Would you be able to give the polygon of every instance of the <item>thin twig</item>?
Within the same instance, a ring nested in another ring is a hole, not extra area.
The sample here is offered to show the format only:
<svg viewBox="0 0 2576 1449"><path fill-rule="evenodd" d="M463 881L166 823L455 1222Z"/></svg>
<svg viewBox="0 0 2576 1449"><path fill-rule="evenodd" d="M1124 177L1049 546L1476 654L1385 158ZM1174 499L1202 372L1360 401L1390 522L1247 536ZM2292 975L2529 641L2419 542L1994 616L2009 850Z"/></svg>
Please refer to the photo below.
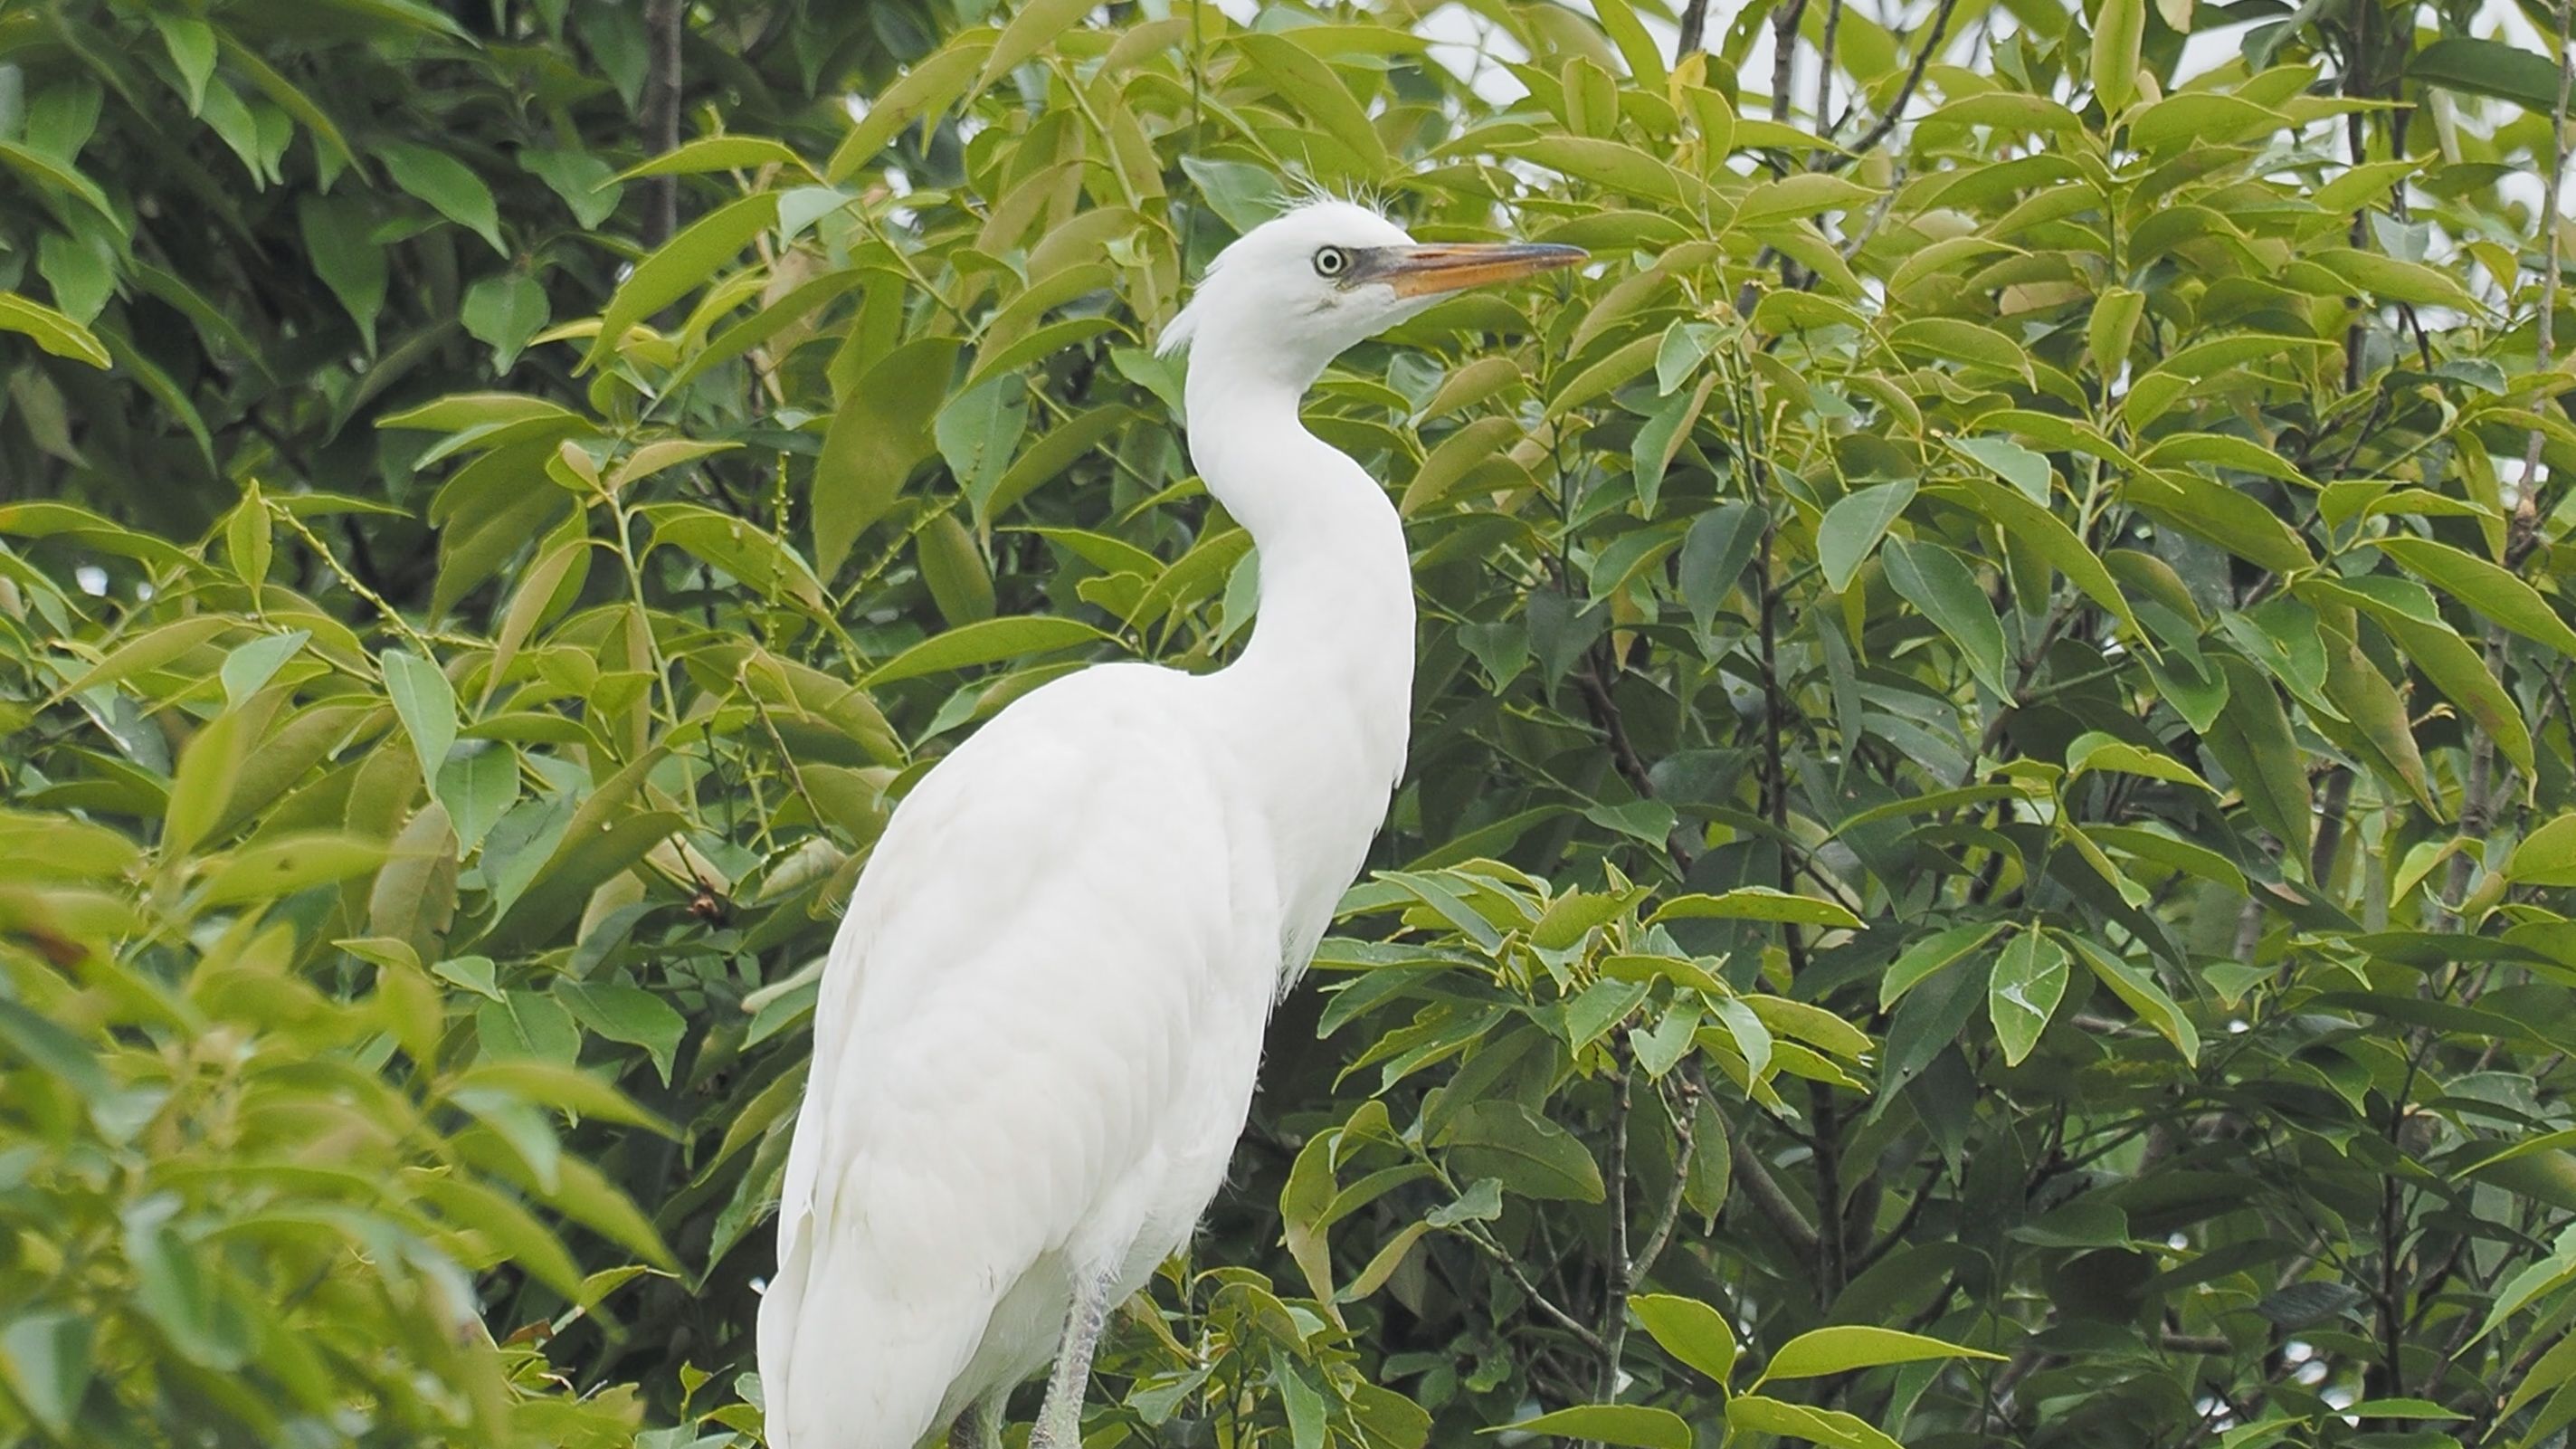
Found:
<svg viewBox="0 0 2576 1449"><path fill-rule="evenodd" d="M348 570L323 542L289 509L273 499L268 502L268 511L297 535L343 585L374 608L425 658L435 661L435 654L427 641L392 605Z"/></svg>
<svg viewBox="0 0 2576 1449"><path fill-rule="evenodd" d="M1774 13L1773 70L1771 97L1771 120L1785 121L1789 113L1798 27L1803 17L1806 0L1789 0Z"/></svg>
<svg viewBox="0 0 2576 1449"><path fill-rule="evenodd" d="M644 16L648 50L648 65L640 118L648 143L661 155L677 149L679 142L682 82L681 50L685 32L687 6L680 0L650 0ZM668 239L678 228L678 175L656 177L640 238L648 249Z"/></svg>
<svg viewBox="0 0 2576 1449"><path fill-rule="evenodd" d="M1708 0L1688 0L1680 16L1676 58L1676 62L1703 48L1708 5Z"/></svg>
<svg viewBox="0 0 2576 1449"><path fill-rule="evenodd" d="M2558 84L2550 129L2550 165L2545 179L2541 221L2544 229L2542 292L2536 330L2538 368L2544 374L2554 366L2554 317L2561 272L2562 193L2565 165L2565 130L2569 119L2572 83L2576 83L2576 65L2570 65L2571 0L2560 0L2557 9ZM2536 536L2540 511L2537 500L2543 433L2536 425L2527 439L2521 488L2512 531L2515 541L2507 547L2507 567L2516 567Z"/></svg>
<svg viewBox="0 0 2576 1449"><path fill-rule="evenodd" d="M1818 1232L1772 1176L1767 1165L1736 1135L1730 1134L1730 1157L1734 1178L1744 1188L1747 1198L1780 1235L1801 1252L1812 1252L1816 1248Z"/></svg>
<svg viewBox="0 0 2576 1449"><path fill-rule="evenodd" d="M1545 1295L1530 1278L1518 1261L1485 1233L1471 1229L1465 1236L1501 1265L1532 1302L1570 1331L1596 1355L1607 1347L1596 1332Z"/></svg>
<svg viewBox="0 0 2576 1449"><path fill-rule="evenodd" d="M1821 38L1813 117L1817 126L1825 127L1832 100L1832 83L1838 32L1843 10L1843 0L1828 0ZM1831 131L1819 133L1830 141Z"/></svg>
<svg viewBox="0 0 2576 1449"><path fill-rule="evenodd" d="M1693 1117L1697 1096L1695 1086L1685 1078L1678 1110L1667 1110L1673 1121L1677 1139L1672 1181L1654 1226L1636 1256L1631 1275L1631 1282L1643 1282L1670 1242L1686 1195L1686 1188L1697 1150Z"/></svg>
<svg viewBox="0 0 2576 1449"><path fill-rule="evenodd" d="M1605 1402L1615 1400L1619 1386L1620 1360L1626 1335L1627 1300L1634 1282L1627 1209L1628 1139L1632 1116L1634 1068L1623 1061L1617 1077L1611 1129L1608 1205L1609 1248L1607 1281L1604 1289L1600 1333L1603 1342L1596 1398Z"/></svg>
<svg viewBox="0 0 2576 1449"><path fill-rule="evenodd" d="M1872 149L1892 131L1901 120L1906 107L1920 84L1931 60L1939 52L1959 0L1943 0L1931 26L1930 34L1916 54L1906 79L1876 124L1847 150L1838 155L1822 157L1816 169L1828 172L1839 169Z"/></svg>

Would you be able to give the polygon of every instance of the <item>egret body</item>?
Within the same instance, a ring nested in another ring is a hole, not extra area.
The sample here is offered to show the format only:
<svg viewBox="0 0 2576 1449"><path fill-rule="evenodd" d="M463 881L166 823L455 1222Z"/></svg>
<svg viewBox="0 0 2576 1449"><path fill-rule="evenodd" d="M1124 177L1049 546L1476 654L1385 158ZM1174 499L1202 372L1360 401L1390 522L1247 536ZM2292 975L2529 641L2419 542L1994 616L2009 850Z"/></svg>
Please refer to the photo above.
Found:
<svg viewBox="0 0 2576 1449"><path fill-rule="evenodd" d="M1131 662L1089 668L1022 697L928 773L896 809L858 884L821 980L811 1069L777 1214L779 1266L759 1309L758 1348L771 1444L781 1449L905 1449L953 1422L952 1442L994 1444L1011 1388L1054 1360L1032 1449L1075 1449L1091 1354L1106 1314L1184 1242L1215 1192L1247 1116L1269 1006L1308 962L1384 813L1406 750L1415 624L1406 543L1383 487L1301 425L1298 400L1337 354L1454 290L1573 263L1580 250L1540 245L1422 246L1364 207L1319 201L1256 228L1226 250L1163 341L1187 349L1188 446L1208 489L1253 537L1261 576L1256 630L1236 663L1202 676Z"/></svg>

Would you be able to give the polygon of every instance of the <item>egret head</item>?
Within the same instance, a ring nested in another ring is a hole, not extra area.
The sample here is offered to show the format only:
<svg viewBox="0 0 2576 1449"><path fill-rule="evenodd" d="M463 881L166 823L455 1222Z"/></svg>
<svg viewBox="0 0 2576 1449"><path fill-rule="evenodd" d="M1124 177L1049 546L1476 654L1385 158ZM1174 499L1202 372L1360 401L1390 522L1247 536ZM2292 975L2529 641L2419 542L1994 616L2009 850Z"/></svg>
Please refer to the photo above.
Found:
<svg viewBox="0 0 2576 1449"><path fill-rule="evenodd" d="M1160 351L1193 348L1193 371L1219 355L1230 368L1252 370L1303 391L1340 352L1424 310L1451 292L1580 263L1588 254L1576 247L1535 243L1417 244L1405 231L1368 208L1336 199L1308 202L1253 229L1224 250L1203 278L1192 301L1161 334Z"/></svg>

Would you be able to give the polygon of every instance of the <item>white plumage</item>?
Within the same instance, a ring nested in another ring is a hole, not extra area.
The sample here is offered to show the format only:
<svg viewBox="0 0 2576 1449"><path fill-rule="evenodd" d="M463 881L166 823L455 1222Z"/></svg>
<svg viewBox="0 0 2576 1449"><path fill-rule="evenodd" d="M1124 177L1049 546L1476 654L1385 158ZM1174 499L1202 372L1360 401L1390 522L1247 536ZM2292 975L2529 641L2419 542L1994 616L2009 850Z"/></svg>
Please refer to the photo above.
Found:
<svg viewBox="0 0 2576 1449"><path fill-rule="evenodd" d="M771 1444L781 1449L905 1449L963 1416L956 1439L995 1443L1008 1391L1054 1358L1058 1364L1031 1444L1074 1449L1091 1351L1103 1317L1183 1243L1216 1189L1247 1114L1269 1004L1309 959L1382 816L1405 752L1413 641L1411 585L1400 523L1379 484L1300 425L1297 401L1337 353L1452 290L1579 260L1563 246L1420 246L1373 211L1321 201L1259 227L1227 250L1164 342L1191 347L1186 394L1191 452L1210 491L1254 537L1262 584L1256 633L1235 665L1198 677L1139 663L1093 667L1021 698L925 776L895 812L857 887L820 985L813 1060L778 1209L779 1266L762 1302L757 1337Z"/></svg>

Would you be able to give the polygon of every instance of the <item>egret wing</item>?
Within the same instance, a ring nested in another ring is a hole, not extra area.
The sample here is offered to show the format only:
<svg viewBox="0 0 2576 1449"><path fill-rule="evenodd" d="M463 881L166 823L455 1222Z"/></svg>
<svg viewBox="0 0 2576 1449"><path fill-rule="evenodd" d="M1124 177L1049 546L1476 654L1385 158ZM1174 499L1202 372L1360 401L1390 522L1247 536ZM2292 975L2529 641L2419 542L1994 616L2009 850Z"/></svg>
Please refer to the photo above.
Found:
<svg viewBox="0 0 2576 1449"><path fill-rule="evenodd" d="M1006 1297L1030 1302L1029 1276L1069 1278L1081 1263L1127 1250L1136 1228L1115 1203L1155 1136L1227 973L1239 974L1245 939L1222 783L1183 720L1191 681L1155 669L1091 670L1024 699L920 782L880 839L833 950L817 1008L816 1051L781 1199L780 1271L763 1306L760 1349L771 1412L791 1434L830 1432L828 1443L907 1449L947 1406Z"/></svg>

